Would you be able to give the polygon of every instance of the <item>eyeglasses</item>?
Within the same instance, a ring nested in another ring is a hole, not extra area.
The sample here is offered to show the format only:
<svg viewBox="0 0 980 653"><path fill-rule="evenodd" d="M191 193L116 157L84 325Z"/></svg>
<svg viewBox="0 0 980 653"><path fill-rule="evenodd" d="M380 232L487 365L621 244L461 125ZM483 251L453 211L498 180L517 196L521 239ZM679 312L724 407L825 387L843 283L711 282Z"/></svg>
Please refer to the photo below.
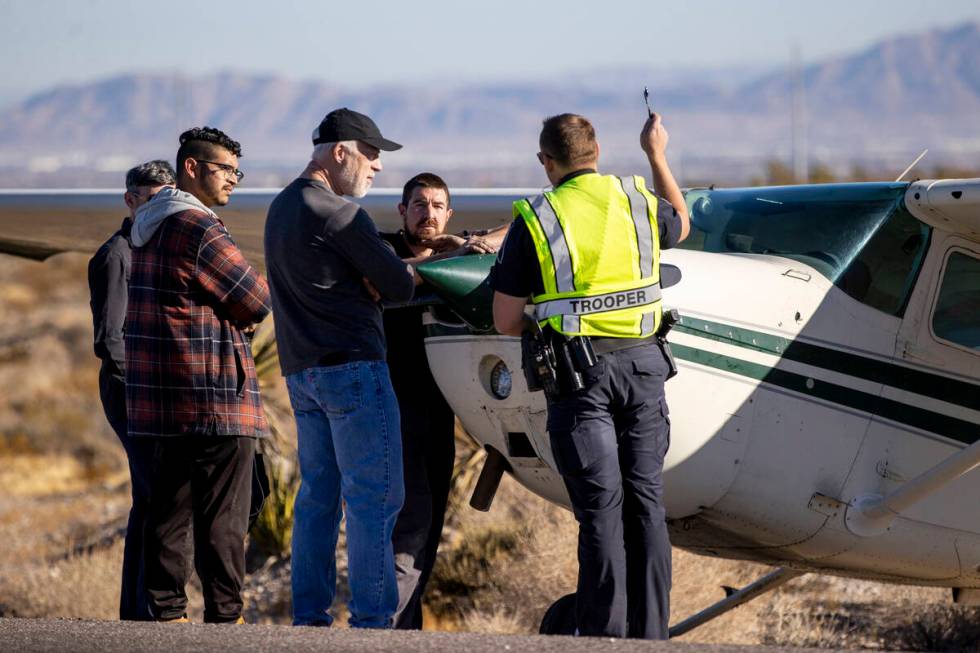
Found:
<svg viewBox="0 0 980 653"><path fill-rule="evenodd" d="M227 178L235 177L238 182L242 181L244 174L240 169L235 168L230 165L212 161L200 159L195 159L201 163L207 163L216 166L220 171L224 173Z"/></svg>
<svg viewBox="0 0 980 653"><path fill-rule="evenodd" d="M536 156L539 161L543 166L545 162L545 158L549 158L553 159L553 157L545 152L541 152L539 151Z"/></svg>

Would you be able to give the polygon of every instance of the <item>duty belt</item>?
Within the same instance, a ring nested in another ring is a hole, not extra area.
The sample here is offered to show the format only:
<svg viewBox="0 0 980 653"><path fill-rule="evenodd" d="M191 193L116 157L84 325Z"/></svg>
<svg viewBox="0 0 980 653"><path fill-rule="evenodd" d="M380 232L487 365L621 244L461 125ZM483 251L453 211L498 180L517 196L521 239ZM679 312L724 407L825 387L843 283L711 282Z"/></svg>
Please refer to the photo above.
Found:
<svg viewBox="0 0 980 653"><path fill-rule="evenodd" d="M590 337L593 348L596 354L600 355L633 348L656 343L656 336L650 336L642 338Z"/></svg>

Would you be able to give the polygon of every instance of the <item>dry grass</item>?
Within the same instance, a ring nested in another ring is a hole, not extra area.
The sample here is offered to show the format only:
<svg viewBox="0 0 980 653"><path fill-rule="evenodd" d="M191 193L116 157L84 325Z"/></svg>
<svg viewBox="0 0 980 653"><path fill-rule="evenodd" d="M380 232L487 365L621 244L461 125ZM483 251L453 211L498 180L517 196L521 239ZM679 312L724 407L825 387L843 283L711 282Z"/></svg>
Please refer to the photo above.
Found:
<svg viewBox="0 0 980 653"><path fill-rule="evenodd" d="M119 577L122 555L122 544L118 541L112 548L96 551L87 555L75 556L53 563L32 563L20 567L17 574L5 573L0 578L0 617L57 617L92 619L118 619Z"/></svg>
<svg viewBox="0 0 980 653"><path fill-rule="evenodd" d="M760 643L827 648L854 648L919 651L980 651L980 609L937 604L911 607L900 612L892 605L820 601L807 606L777 605L767 620L760 639Z"/></svg>
<svg viewBox="0 0 980 653"><path fill-rule="evenodd" d="M526 634L526 629L519 618L506 608L502 608L492 613L472 612L464 617L460 630L467 632L494 634Z"/></svg>
<svg viewBox="0 0 980 653"><path fill-rule="evenodd" d="M427 598L428 611L441 628L469 630L473 624L508 623L507 632L536 632L541 616L552 601L575 589L575 523L569 512L556 508L528 492L505 475L490 513L480 513L468 508L458 513L455 529L447 533L447 540L434 569Z"/></svg>
<svg viewBox="0 0 980 653"><path fill-rule="evenodd" d="M0 257L0 461L0 616L115 618L117 607L122 540L82 555L72 554L80 543L94 541L124 521L129 505L123 451L103 418L97 390L97 363L92 355L84 256L62 256L42 264ZM425 610L427 627L505 633L534 633L550 602L575 589L575 523L570 514L534 496L506 476L490 514L478 513L465 506L473 476L464 476L452 503L457 509L448 523ZM838 578L805 576L684 636L682 642L758 643L883 650L980 650L980 611L948 605L948 590L895 586ZM699 557L675 549L672 623L724 597L721 585L742 586L769 571L761 565ZM249 621L289 623L289 560L271 558L247 578ZM275 401L271 406L285 428L269 446L287 462L294 455L288 410ZM346 619L346 566L342 551L339 560L341 588L334 612L341 627ZM281 382L273 370L264 374L263 392L281 400ZM200 620L201 603L197 588L191 586L191 617ZM284 535L288 514L276 517L275 534ZM287 540L279 538L271 548L283 550ZM271 368L269 356L261 364Z"/></svg>
<svg viewBox="0 0 980 653"><path fill-rule="evenodd" d="M0 455L0 485L8 495L16 497L39 497L55 494L79 493L88 490L94 481L108 478L110 470L92 464L92 458L60 454L48 455L37 453ZM120 482L129 477L125 476L117 476Z"/></svg>

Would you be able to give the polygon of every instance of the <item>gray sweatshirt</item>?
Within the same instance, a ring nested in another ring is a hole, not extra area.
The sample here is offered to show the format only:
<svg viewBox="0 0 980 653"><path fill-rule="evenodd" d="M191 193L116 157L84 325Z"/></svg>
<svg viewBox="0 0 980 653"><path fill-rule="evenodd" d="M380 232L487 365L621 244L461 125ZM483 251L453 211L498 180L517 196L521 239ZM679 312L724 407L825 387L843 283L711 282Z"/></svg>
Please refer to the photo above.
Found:
<svg viewBox="0 0 980 653"><path fill-rule="evenodd" d="M375 224L361 207L337 195L322 182L301 178L293 181L271 203L265 227L265 257L275 319L276 336L282 373L288 375L311 367L336 365L356 360L385 360L385 341L380 308L365 288L363 278L368 279L384 299L391 302L407 302L414 293L414 277L412 271L379 236Z"/></svg>
<svg viewBox="0 0 980 653"><path fill-rule="evenodd" d="M131 234L132 247L140 247L149 242L159 225L169 216L188 209L195 209L208 213L216 218L218 217L192 194L170 187L159 190L152 199L137 210Z"/></svg>

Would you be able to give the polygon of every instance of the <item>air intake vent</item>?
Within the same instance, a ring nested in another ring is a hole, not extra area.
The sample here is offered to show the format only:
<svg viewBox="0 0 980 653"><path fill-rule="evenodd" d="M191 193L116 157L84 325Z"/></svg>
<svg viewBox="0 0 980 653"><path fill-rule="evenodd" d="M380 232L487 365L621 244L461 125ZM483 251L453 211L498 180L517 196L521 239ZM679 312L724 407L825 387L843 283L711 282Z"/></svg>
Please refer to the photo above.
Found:
<svg viewBox="0 0 980 653"><path fill-rule="evenodd" d="M537 455L526 433L520 432L507 432L507 439L508 456L512 458L536 458Z"/></svg>

